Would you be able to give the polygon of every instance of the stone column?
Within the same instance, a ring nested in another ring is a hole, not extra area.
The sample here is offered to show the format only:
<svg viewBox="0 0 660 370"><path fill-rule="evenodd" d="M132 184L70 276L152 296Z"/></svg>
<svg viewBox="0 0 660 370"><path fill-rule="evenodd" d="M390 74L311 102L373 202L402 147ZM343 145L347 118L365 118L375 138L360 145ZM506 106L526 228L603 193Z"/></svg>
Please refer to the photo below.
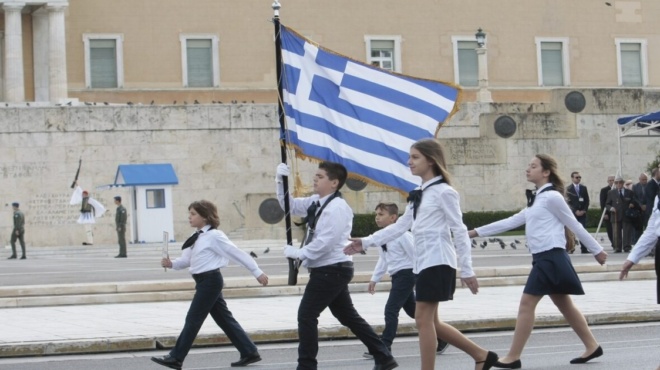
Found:
<svg viewBox="0 0 660 370"><path fill-rule="evenodd" d="M68 98L68 86L67 81L66 58L65 19L64 10L69 6L66 4L48 4L47 8L49 16L49 97L51 102L60 102Z"/></svg>
<svg viewBox="0 0 660 370"><path fill-rule="evenodd" d="M477 101L482 102L493 102L490 91L488 89L488 78L487 55L487 49L483 46L481 47L477 47L476 51L478 59L478 75L479 91L477 95Z"/></svg>
<svg viewBox="0 0 660 370"><path fill-rule="evenodd" d="M5 79L4 92L4 99L8 102L21 102L25 100L22 36L22 26L21 11L24 7L26 3L16 2L4 2L3 7L5 18L5 63L4 75Z"/></svg>
<svg viewBox="0 0 660 370"><path fill-rule="evenodd" d="M48 13L43 7L32 13L33 43L34 85L35 97L35 101L40 102L49 102L49 17Z"/></svg>

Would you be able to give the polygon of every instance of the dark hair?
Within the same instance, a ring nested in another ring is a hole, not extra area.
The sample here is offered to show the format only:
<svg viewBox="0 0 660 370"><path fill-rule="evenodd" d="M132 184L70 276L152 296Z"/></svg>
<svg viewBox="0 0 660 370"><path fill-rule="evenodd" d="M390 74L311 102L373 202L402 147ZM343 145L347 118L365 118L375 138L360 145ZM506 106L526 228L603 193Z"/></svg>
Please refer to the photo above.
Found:
<svg viewBox="0 0 660 370"><path fill-rule="evenodd" d="M545 154L537 154L535 157L539 159L543 170L550 171L549 181L551 182L556 190L560 192L560 194L565 195L565 191L564 182L560 175L559 175L557 162L555 158L549 155Z"/></svg>
<svg viewBox="0 0 660 370"><path fill-rule="evenodd" d="M338 163L332 162L321 162L318 167L318 168L326 171L327 175L330 180L338 180L338 186L336 190L341 189L345 183L347 178L347 172L346 168L342 165Z"/></svg>
<svg viewBox="0 0 660 370"><path fill-rule="evenodd" d="M385 202L381 202L375 207L375 211L382 210L386 212L391 215L398 215L398 206L394 203Z"/></svg>
<svg viewBox="0 0 660 370"><path fill-rule="evenodd" d="M570 176L571 176L572 179L575 175L579 174L579 172L577 171L573 171L575 172L572 172Z"/></svg>
<svg viewBox="0 0 660 370"><path fill-rule="evenodd" d="M441 175L447 184L451 186L451 178L447 169L444 151L439 141L438 140L431 138L419 140L411 146L416 149L428 160L434 162L433 171L436 176Z"/></svg>
<svg viewBox="0 0 660 370"><path fill-rule="evenodd" d="M189 206L187 210L193 209L204 219L205 219L207 224L213 226L211 227L217 228L220 223L217 209L215 205L209 201L205 200L193 201Z"/></svg>

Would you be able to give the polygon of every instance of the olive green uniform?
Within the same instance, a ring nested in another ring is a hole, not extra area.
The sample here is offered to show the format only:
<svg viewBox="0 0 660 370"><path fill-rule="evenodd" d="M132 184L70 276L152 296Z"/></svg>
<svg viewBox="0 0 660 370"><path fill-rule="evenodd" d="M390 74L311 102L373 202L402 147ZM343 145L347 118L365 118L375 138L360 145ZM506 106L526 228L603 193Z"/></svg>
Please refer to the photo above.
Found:
<svg viewBox="0 0 660 370"><path fill-rule="evenodd" d="M24 230L25 218L23 213L19 209L14 211L13 219L14 225L10 241L12 249L12 257L16 258L16 241L17 239L20 243L22 251L22 258L25 258L26 255L24 237Z"/></svg>
<svg viewBox="0 0 660 370"><path fill-rule="evenodd" d="M124 206L120 204L117 208L116 213L115 220L119 246L120 248L119 252L119 256L123 257L127 256L126 244L126 240L125 236L126 232L127 216L127 212Z"/></svg>

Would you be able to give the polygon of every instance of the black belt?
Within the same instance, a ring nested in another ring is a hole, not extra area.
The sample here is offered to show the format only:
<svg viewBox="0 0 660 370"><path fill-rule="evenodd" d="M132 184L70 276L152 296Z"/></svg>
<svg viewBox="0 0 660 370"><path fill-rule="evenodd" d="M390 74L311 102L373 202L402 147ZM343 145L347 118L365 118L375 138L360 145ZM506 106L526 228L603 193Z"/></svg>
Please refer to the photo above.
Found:
<svg viewBox="0 0 660 370"><path fill-rule="evenodd" d="M308 271L311 272L316 269L332 267L347 268L353 268L354 266L353 262L351 261L344 261L346 262L341 262L333 264L316 267L312 268L308 268Z"/></svg>
<svg viewBox="0 0 660 370"><path fill-rule="evenodd" d="M217 273L219 273L219 268L216 269L212 270L211 270L204 272L192 275L194 278L206 275Z"/></svg>

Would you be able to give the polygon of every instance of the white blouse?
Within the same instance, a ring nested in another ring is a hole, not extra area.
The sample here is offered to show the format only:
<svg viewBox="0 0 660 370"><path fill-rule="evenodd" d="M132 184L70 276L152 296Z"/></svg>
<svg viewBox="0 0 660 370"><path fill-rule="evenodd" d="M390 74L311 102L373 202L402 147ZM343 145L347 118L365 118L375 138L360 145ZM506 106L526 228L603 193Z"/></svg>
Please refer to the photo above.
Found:
<svg viewBox="0 0 660 370"><path fill-rule="evenodd" d="M443 177L438 176L422 184L423 194L421 202L417 211L417 217L413 219L412 203L407 204L405 212L395 223L384 228L367 237L362 239L363 248L378 246L390 242L410 229L414 239L414 251L413 272L418 273L429 267L440 265L447 265L455 269L460 265L460 276L464 278L474 276L471 257L471 246L466 227L463 223L459 200L459 195L452 187L445 183L429 186Z"/></svg>
<svg viewBox="0 0 660 370"><path fill-rule="evenodd" d="M508 218L475 229L479 236L487 236L494 235L525 225L525 233L529 250L533 254L543 252L555 248L565 248L566 240L564 226L568 227L578 238L582 244L594 255L598 254L604 250L598 243L582 226L573 215L563 196L558 191L546 191L541 193L541 190L553 185L549 183L539 188L533 205Z"/></svg>
<svg viewBox="0 0 660 370"><path fill-rule="evenodd" d="M254 277L258 277L263 274L254 259L231 242L223 232L216 229L210 230L210 226L206 225L202 229L204 232L199 235L193 246L185 249L180 257L172 261L172 269L179 270L189 267L190 274L198 274L227 266L231 260L243 266L251 272Z"/></svg>

